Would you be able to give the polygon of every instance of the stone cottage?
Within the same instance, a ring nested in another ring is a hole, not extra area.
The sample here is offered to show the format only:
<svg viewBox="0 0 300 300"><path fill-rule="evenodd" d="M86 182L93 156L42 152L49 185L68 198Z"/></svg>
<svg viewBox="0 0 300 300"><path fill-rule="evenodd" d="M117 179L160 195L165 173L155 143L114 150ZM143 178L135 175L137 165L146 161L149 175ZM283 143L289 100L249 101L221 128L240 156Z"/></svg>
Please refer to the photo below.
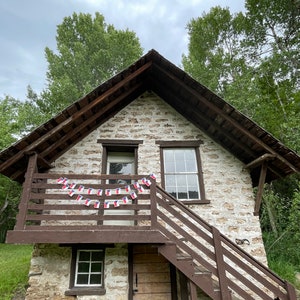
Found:
<svg viewBox="0 0 300 300"><path fill-rule="evenodd" d="M300 171L300 157L225 101L194 80L183 71L152 50L129 67L109 80L13 145L0 153L0 172L24 185L15 228L7 234L7 243L34 243L34 248L31 263L26 299L93 299L97 300L186 299L296 299L294 288L268 269L258 216L264 184ZM257 186L257 195L252 191Z"/></svg>

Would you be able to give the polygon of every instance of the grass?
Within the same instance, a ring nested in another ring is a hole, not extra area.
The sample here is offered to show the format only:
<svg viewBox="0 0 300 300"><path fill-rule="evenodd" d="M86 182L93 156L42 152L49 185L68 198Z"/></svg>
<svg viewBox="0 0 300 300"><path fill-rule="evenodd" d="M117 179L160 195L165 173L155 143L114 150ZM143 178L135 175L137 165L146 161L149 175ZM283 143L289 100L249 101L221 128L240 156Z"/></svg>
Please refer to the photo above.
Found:
<svg viewBox="0 0 300 300"><path fill-rule="evenodd" d="M18 245L0 244L0 290L1 300L11 300L16 290L19 292L24 291L28 281L28 274L32 249L32 245Z"/></svg>
<svg viewBox="0 0 300 300"><path fill-rule="evenodd" d="M300 289L300 285L299 281L297 281L295 276L297 272L300 272L300 252L299 250L300 246L300 242L298 236L294 236L290 234L284 235L280 238L275 237L272 233L264 233L263 235L268 261L269 268L272 270L282 278L288 281L294 285L298 289Z"/></svg>

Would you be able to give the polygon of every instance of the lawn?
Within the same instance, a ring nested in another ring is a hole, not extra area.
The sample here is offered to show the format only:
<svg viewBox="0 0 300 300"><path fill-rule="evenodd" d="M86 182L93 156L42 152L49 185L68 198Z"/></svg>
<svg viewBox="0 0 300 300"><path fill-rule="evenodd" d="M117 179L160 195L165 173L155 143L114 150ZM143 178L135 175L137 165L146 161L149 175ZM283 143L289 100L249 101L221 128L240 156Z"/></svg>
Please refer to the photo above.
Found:
<svg viewBox="0 0 300 300"><path fill-rule="evenodd" d="M1 244L0 242L0 290L1 300L11 300L16 290L20 293L25 292L25 287L28 281L28 274L30 261L32 250L32 245L17 245Z"/></svg>

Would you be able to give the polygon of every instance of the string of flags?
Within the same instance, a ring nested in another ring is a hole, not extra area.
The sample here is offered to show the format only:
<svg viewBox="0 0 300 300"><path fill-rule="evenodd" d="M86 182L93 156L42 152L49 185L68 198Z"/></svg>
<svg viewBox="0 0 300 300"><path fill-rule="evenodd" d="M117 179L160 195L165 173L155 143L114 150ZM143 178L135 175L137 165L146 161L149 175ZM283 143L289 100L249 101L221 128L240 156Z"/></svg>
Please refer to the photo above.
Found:
<svg viewBox="0 0 300 300"><path fill-rule="evenodd" d="M143 186L136 181L132 184L126 184L118 187L114 189L94 189L90 187L86 187L81 184L78 185L74 182L70 183L67 177L61 177L57 179L57 183L62 185L62 190L68 191L68 195L71 197L76 196L76 200L78 203L82 203L86 206L94 205L92 206L97 210L100 206L100 200L92 200L89 198L82 195L85 190L87 195L95 195L100 196L104 195L106 196L119 195L123 193L123 189L127 193L128 193L130 198L133 200L137 198L137 192L142 193L145 191ZM116 200L112 201L104 200L104 208L109 208L111 203L112 203L115 208L120 206L120 200ZM148 187L152 184L149 178L143 177L141 180L142 184ZM121 203L126 204L129 202L128 196L122 196ZM153 172L148 176L155 180L156 176Z"/></svg>

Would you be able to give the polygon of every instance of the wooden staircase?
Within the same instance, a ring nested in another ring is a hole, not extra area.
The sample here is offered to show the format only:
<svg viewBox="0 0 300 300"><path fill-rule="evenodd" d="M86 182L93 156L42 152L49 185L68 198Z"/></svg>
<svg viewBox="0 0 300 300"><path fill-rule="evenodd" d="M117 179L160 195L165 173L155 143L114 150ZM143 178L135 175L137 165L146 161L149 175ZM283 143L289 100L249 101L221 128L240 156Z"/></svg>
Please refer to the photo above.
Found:
<svg viewBox="0 0 300 300"><path fill-rule="evenodd" d="M157 248L158 252L164 256L167 259L179 270L194 284L189 287L194 290L190 292L190 299L193 300L197 299L196 286L201 287L202 291L206 293L210 297L213 299L231 300L231 294L229 290L221 292L219 288L213 280L211 272L205 269L195 265L192 257L184 253L178 252L176 245L173 243L167 243Z"/></svg>
<svg viewBox="0 0 300 300"><path fill-rule="evenodd" d="M156 188L155 211L152 203L152 228L156 228L168 238L168 242L162 245L158 246L158 252L170 261L180 272L184 274L190 283L189 300L197 299L197 287L212 299L217 300L235 300L239 299L252 300L295 300L297 299L295 290L293 286L280 278L274 273L226 237L219 232L219 230L209 224L179 201L174 198L157 185Z"/></svg>

